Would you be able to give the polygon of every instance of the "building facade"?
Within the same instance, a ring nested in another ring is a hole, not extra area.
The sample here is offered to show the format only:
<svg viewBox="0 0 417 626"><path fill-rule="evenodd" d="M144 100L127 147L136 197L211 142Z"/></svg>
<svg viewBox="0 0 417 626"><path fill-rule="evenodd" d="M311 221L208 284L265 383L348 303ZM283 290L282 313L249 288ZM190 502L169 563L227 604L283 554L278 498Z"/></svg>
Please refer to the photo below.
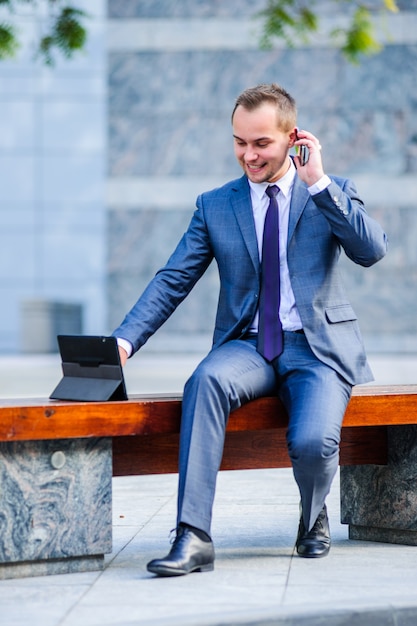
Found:
<svg viewBox="0 0 417 626"><path fill-rule="evenodd" d="M105 194L107 155L107 110L106 0L79 0L75 3L92 15L85 22L89 35L86 52L68 61L57 55L55 67L49 68L33 57L46 16L21 2L11 16L5 8L0 8L0 17L6 21L10 19L17 28L22 46L15 60L0 60L0 169L1 191L0 226L0 353L48 351L56 350L55 332L81 328L83 332L103 331L107 323L106 286L106 211Z"/></svg>
<svg viewBox="0 0 417 626"><path fill-rule="evenodd" d="M0 145L3 180L3 208L0 212L0 289L3 305L0 312L0 352L22 350L22 303L32 300L81 304L83 312L83 333L107 334L120 322L155 272L165 261L189 223L197 194L241 175L233 153L230 116L236 96L245 88L263 82L279 82L294 95L298 104L300 127L308 128L321 139L325 169L329 172L353 177L370 213L384 226L391 242L388 256L373 268L362 269L343 259L342 268L351 301L357 312L369 351L417 351L417 324L415 312L417 297L417 1L398 2L402 11L388 19L385 50L355 66L348 64L325 36L307 46L288 48L279 43L267 52L259 48L260 22L253 16L266 5L266 0L128 0L86 3L93 18L88 25L91 38L86 56L49 70L24 59L0 64L0 105L3 141ZM173 316L148 343L144 350L200 351L210 346L219 285L214 264ZM319 7L328 30L340 20L335 2L322 2Z"/></svg>
<svg viewBox="0 0 417 626"><path fill-rule="evenodd" d="M166 257L188 224L197 194L241 174L233 155L230 115L236 97L244 88L264 82L279 82L294 95L298 103L300 127L308 128L321 139L325 169L330 173L353 176L371 214L383 225L390 239L390 254L373 268L363 269L342 261L348 292L359 317L369 350L407 351L417 349L417 317L414 312L417 298L417 153L417 2L398 2L402 11L380 26L387 28L386 45L381 54L366 58L359 66L349 65L325 37L306 47L285 48L282 44L267 52L259 49L259 21L253 16L266 5L265 0L224 2L212 0L165 2L126 2L115 0L109 2L108 62L109 86L108 278L110 326L115 326ZM156 336L148 342L157 350L169 346L200 346L200 340L209 344L217 295L217 275L214 267ZM334 1L320 3L321 16L328 29L341 22Z"/></svg>

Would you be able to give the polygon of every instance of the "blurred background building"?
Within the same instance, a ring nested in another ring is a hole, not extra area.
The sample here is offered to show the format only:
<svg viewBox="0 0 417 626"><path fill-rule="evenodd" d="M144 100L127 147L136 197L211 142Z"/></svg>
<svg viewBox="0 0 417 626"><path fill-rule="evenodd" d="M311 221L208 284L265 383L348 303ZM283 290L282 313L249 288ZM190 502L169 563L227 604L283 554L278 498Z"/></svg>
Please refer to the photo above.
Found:
<svg viewBox="0 0 417 626"><path fill-rule="evenodd" d="M353 66L323 37L306 47L286 48L282 43L267 52L259 48L260 22L253 16L266 5L266 0L108 0L76 1L93 16L87 23L89 41L86 52L70 61L60 60L52 70L33 61L30 41L37 26L21 18L26 45L16 61L0 61L0 170L2 201L0 211L0 353L54 351L55 332L111 333L156 271L165 261L190 221L197 194L241 175L233 153L230 116L236 96L248 86L275 80L291 92L298 102L299 126L309 129L321 138L326 172L354 177L368 210L384 227L390 239L390 254L373 268L363 269L343 260L342 266L349 295L358 314L369 352L417 352L417 1L398 2L401 12L386 21L390 38L382 53ZM214 265L189 297L144 349L152 351L199 351L209 347L215 313L218 281ZM339 21L335 3L318 2L325 19Z"/></svg>
<svg viewBox="0 0 417 626"><path fill-rule="evenodd" d="M89 40L86 53L78 55L71 62L58 57L54 68L45 67L40 60L34 61L35 43L39 36L39 24L31 18L32 10L20 5L12 22L18 24L22 48L15 61L0 61L0 299L0 353L56 351L55 330L70 331L81 328L88 332L101 332L107 327L106 270L107 72L106 31L106 3L102 0L77 3L94 17L88 20ZM0 16L4 17L6 9L2 8Z"/></svg>

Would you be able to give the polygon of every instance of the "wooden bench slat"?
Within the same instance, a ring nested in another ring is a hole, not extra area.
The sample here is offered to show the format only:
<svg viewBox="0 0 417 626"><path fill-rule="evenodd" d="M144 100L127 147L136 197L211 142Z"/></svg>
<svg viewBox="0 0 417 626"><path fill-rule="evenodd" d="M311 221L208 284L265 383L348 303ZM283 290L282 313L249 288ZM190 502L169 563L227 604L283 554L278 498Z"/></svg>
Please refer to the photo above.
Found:
<svg viewBox="0 0 417 626"><path fill-rule="evenodd" d="M125 402L99 402L95 403L67 402L60 402L41 400L0 401L0 441L14 441L93 437L162 434L175 433L179 431L181 403L181 396L158 395L160 396L136 396ZM355 388L345 416L344 425L354 427L377 425L402 425L415 423L417 415L417 385L395 386L382 387L366 386ZM228 430L232 431L273 429L285 426L286 420L285 412L278 398L260 398L242 407L233 413L229 421Z"/></svg>
<svg viewBox="0 0 417 626"><path fill-rule="evenodd" d="M144 437L118 437L113 440L113 476L169 473L176 473L178 469L178 434L152 435ZM273 467L290 467L291 463L287 453L285 437L285 429L273 429L262 431L228 431L226 439L221 470L244 469L265 469ZM387 429L378 427L343 428L340 452L340 465L355 465L376 464L385 465L387 461Z"/></svg>
<svg viewBox="0 0 417 626"><path fill-rule="evenodd" d="M0 405L0 441L37 440L64 438L77 438L150 434L154 432L168 433L178 431L180 421L181 399L177 397L170 399L134 399L124 402L89 402L57 403L44 401L44 403L26 405L23 401L21 406L10 406Z"/></svg>

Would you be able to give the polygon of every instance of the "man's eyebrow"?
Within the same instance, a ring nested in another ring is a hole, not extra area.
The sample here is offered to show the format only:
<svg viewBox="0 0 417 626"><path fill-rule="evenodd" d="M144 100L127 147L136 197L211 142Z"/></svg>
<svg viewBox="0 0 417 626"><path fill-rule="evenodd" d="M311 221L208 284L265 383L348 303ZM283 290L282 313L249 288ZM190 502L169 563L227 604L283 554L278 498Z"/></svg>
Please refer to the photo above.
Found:
<svg viewBox="0 0 417 626"><path fill-rule="evenodd" d="M271 137L265 136L264 137L260 137L255 139L254 142L267 141L271 141ZM245 140L236 135L233 135L234 138L241 141L245 141Z"/></svg>

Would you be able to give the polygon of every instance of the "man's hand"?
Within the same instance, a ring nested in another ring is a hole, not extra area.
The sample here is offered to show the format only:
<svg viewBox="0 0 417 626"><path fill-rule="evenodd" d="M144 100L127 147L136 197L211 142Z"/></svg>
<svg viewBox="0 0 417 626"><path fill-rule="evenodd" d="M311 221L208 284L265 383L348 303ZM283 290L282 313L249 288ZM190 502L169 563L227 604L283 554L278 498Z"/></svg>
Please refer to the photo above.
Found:
<svg viewBox="0 0 417 626"><path fill-rule="evenodd" d="M128 355L125 349L120 346L118 346L121 364L123 366L125 365L128 359Z"/></svg>
<svg viewBox="0 0 417 626"><path fill-rule="evenodd" d="M307 162L305 165L301 165L299 156L295 156L294 160L299 177L309 186L315 184L324 174L321 155L321 146L319 140L310 132L303 130L298 130L298 139L294 142L294 146L306 145L309 151L309 157Z"/></svg>

